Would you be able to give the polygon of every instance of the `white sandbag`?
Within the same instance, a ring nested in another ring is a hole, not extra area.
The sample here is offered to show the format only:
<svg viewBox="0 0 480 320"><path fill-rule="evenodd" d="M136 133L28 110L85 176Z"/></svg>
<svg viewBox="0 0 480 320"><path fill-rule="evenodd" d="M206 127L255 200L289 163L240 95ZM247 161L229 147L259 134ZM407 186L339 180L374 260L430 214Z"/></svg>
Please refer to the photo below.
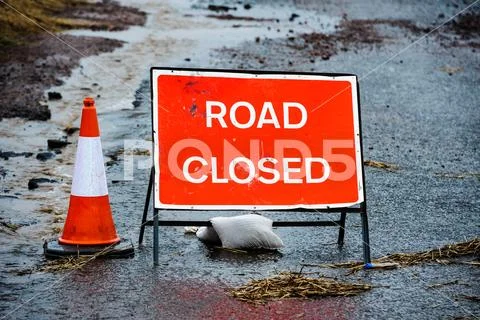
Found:
<svg viewBox="0 0 480 320"><path fill-rule="evenodd" d="M244 215L231 217L215 217L210 220L221 241L223 247L228 248L232 248L265 249L277 249L283 247L283 241L273 232L272 225L273 221L265 217L255 214Z"/></svg>
<svg viewBox="0 0 480 320"><path fill-rule="evenodd" d="M201 240L205 242L216 244L221 244L221 241L217 233L213 227L200 227L196 233L196 236Z"/></svg>

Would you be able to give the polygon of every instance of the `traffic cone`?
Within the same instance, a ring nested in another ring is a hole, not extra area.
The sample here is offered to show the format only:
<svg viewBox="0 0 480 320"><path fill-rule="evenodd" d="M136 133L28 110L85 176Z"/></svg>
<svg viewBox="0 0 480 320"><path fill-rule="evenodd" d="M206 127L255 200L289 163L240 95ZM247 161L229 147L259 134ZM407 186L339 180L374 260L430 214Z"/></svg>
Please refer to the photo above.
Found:
<svg viewBox="0 0 480 320"><path fill-rule="evenodd" d="M69 207L62 235L58 240L58 246L53 243L46 243L44 247L46 256L77 254L90 254L105 251L122 255L126 248L133 253L133 246L124 244L115 250L115 244L120 244L121 240L118 236L115 227L110 206L106 180L105 170L95 103L93 98L84 98L80 127L80 134L78 142ZM108 250L104 250L107 245Z"/></svg>

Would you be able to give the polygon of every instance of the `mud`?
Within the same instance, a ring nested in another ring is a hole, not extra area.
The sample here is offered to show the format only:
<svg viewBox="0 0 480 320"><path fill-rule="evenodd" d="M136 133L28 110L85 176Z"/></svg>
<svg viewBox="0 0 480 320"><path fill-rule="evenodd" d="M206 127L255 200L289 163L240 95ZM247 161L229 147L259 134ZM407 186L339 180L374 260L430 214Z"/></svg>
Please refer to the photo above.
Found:
<svg viewBox="0 0 480 320"><path fill-rule="evenodd" d="M103 0L100 4L96 3L71 3L63 12L58 15L61 17L92 21L91 25L88 29L96 30L119 31L128 29L131 25L143 25L146 20L146 13L134 7L120 6L117 2L109 0Z"/></svg>
<svg viewBox="0 0 480 320"><path fill-rule="evenodd" d="M460 35L464 38L469 38L478 37L480 34L480 13L476 12L469 12L454 20L450 24L451 29L456 33Z"/></svg>
<svg viewBox="0 0 480 320"><path fill-rule="evenodd" d="M60 35L55 38L47 33L27 35L27 44L7 47L0 47L0 105L0 119L5 118L19 117L31 120L47 120L52 117L44 91L53 86L63 84L63 78L71 75L71 70L79 66L79 60L83 57L112 51L122 45L123 41L93 37L80 37L68 35ZM81 4L73 3L57 14L59 18L77 19L90 22L90 28L94 30L124 30L131 25L141 25L145 23L146 15L138 9L129 7L123 7L113 2L107 2L100 5L96 4ZM62 99L60 93L48 93L48 100Z"/></svg>
<svg viewBox="0 0 480 320"><path fill-rule="evenodd" d="M437 37L441 41L443 46L448 48L455 47L464 47L471 48L473 53L480 48L480 40L478 40L480 35L480 13L476 12L469 12L448 23L444 32L440 32Z"/></svg>
<svg viewBox="0 0 480 320"><path fill-rule="evenodd" d="M3 106L0 110L0 118L22 117L31 120L48 120L52 116L43 92L52 86L63 84L62 78L70 75L72 69L79 65L79 61L82 57L111 51L121 46L122 42L117 40L89 37L78 37L66 35L59 36L59 39L70 46L66 46L57 39L47 35L41 35L34 44L7 49L4 56L8 59L0 64L0 102Z"/></svg>
<svg viewBox="0 0 480 320"><path fill-rule="evenodd" d="M317 57L327 61L331 56L338 54L339 51L358 50L364 48L371 48L376 45L380 45L393 39L392 35L399 31L410 33L412 36L431 31L428 27L419 26L411 21L406 19L357 19L349 20L345 14L339 24L335 26L337 32L331 33L322 33L318 32L304 33L296 35L293 34L288 36L284 40L280 40L276 45L289 48L307 55L313 63ZM253 56L260 64L264 64L265 59ZM272 45L271 39L265 39L263 43L268 42ZM390 27L390 32L384 32L386 27ZM293 21L292 17L297 17L293 13L289 21ZM290 61L289 66L294 64ZM231 50L225 50L230 52L232 54ZM256 42L260 42L259 38ZM243 57L248 58L248 55Z"/></svg>
<svg viewBox="0 0 480 320"><path fill-rule="evenodd" d="M431 26L406 19L349 19L345 13L342 19L335 27L336 31L332 33L324 33L315 31L310 33L290 34L283 39L276 40L267 38L263 39L257 38L255 42L261 45L274 48L285 53L285 56L296 57L314 63L316 58L327 60L334 55L351 50L357 52L362 49L382 46L398 39L399 35L413 39L417 38L432 31ZM461 47L480 48L480 43L478 39L480 32L480 15L474 12L462 14L432 35L443 47ZM219 50L238 62L238 68L255 68L261 65L269 65L267 57L262 55L259 50L255 50L258 46L254 46L250 49L244 48L238 51L231 48L223 48ZM244 64L240 61L253 61L258 61L258 64ZM289 67L294 65L293 59L289 59L288 63Z"/></svg>

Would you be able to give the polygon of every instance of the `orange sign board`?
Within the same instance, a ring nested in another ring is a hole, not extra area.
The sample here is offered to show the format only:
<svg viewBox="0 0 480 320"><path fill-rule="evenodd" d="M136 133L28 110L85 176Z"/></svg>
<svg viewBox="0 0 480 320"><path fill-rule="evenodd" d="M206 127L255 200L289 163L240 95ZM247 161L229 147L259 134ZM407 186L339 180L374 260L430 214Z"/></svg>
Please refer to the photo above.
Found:
<svg viewBox="0 0 480 320"><path fill-rule="evenodd" d="M357 84L355 75L328 76L313 74L293 74L152 68L152 102L155 176L155 208L208 209L269 209L346 207L363 202L363 189Z"/></svg>

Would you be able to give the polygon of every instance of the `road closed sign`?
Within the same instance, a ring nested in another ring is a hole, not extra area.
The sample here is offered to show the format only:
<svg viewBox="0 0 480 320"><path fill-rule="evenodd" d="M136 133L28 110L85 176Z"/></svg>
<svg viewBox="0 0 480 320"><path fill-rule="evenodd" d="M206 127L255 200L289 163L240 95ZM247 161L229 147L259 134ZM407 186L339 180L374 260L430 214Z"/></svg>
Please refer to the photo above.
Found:
<svg viewBox="0 0 480 320"><path fill-rule="evenodd" d="M204 209L257 209L324 208L347 207L363 202L363 188L357 82L356 75L291 74L262 72L243 72L216 70L196 70L151 68L155 182L155 208Z"/></svg>

